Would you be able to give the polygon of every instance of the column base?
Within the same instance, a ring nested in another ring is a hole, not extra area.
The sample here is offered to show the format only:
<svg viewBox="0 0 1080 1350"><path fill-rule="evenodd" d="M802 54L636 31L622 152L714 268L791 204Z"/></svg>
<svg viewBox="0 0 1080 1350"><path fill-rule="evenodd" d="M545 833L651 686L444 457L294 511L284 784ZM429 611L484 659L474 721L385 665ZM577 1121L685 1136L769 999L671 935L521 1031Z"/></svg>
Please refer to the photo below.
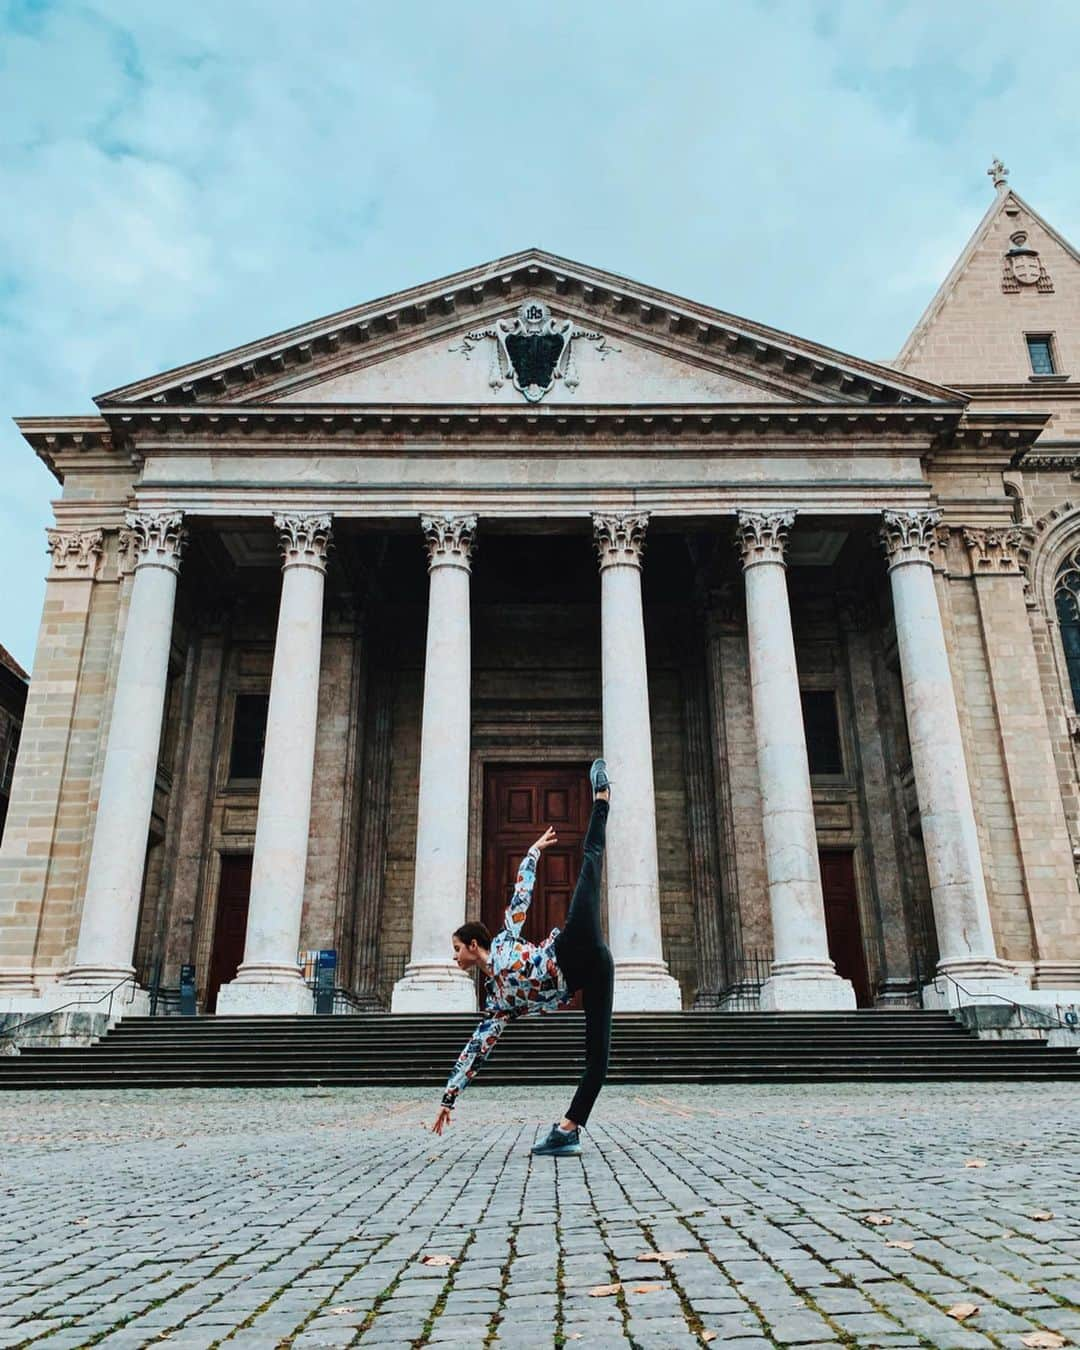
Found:
<svg viewBox="0 0 1080 1350"><path fill-rule="evenodd" d="M10 997L36 997L39 992L32 968L8 968L0 970L0 1000Z"/></svg>
<svg viewBox="0 0 1080 1350"><path fill-rule="evenodd" d="M820 975L808 973L794 974L773 974L762 984L759 1005L761 1011L847 1011L856 1009L856 996L851 982L824 970Z"/></svg>
<svg viewBox="0 0 1080 1350"><path fill-rule="evenodd" d="M219 988L216 1004L216 1015L312 1015L314 1010L313 994L295 966L283 966L259 965L240 968L235 979Z"/></svg>
<svg viewBox="0 0 1080 1350"><path fill-rule="evenodd" d="M1002 1007L1004 999L1023 1003L1030 995L1029 981L1012 968L994 957L973 957L939 962L937 977L922 988L922 1006L929 1009L942 1010L975 1004L997 1004Z"/></svg>
<svg viewBox="0 0 1080 1350"><path fill-rule="evenodd" d="M477 1010L476 992L473 980L452 963L435 962L408 964L402 978L395 983L391 998L391 1013L473 1012Z"/></svg>
<svg viewBox="0 0 1080 1350"><path fill-rule="evenodd" d="M1043 960L1036 963L1032 984L1032 988L1044 990L1075 990L1080 988L1080 961L1061 961Z"/></svg>
<svg viewBox="0 0 1080 1350"><path fill-rule="evenodd" d="M682 996L680 984L668 973L664 962L625 961L615 960L614 1012L657 1011L682 1011Z"/></svg>

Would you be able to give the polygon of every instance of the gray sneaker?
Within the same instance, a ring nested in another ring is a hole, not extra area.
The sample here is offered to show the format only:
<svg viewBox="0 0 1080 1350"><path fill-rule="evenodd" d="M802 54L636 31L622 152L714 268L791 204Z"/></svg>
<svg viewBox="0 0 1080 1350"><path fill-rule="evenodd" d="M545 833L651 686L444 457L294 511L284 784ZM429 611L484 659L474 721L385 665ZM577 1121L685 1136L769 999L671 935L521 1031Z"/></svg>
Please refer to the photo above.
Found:
<svg viewBox="0 0 1080 1350"><path fill-rule="evenodd" d="M546 1138L532 1148L531 1153L536 1156L576 1156L581 1154L580 1138L578 1129L568 1132L561 1131L557 1125L553 1125L551 1130Z"/></svg>
<svg viewBox="0 0 1080 1350"><path fill-rule="evenodd" d="M589 773L590 782L592 787L594 797L598 792L607 789L610 794L611 782L607 770L606 761L601 757L592 762Z"/></svg>

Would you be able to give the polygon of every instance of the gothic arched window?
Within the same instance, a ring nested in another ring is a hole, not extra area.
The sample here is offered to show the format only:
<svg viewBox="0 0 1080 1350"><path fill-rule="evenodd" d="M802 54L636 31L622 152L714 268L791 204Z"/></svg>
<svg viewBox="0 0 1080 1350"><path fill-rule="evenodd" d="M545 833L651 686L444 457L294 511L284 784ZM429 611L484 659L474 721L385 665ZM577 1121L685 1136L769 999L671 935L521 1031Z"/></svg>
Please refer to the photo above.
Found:
<svg viewBox="0 0 1080 1350"><path fill-rule="evenodd" d="M1080 547L1065 559L1059 570L1055 586L1055 603L1075 710L1080 713Z"/></svg>

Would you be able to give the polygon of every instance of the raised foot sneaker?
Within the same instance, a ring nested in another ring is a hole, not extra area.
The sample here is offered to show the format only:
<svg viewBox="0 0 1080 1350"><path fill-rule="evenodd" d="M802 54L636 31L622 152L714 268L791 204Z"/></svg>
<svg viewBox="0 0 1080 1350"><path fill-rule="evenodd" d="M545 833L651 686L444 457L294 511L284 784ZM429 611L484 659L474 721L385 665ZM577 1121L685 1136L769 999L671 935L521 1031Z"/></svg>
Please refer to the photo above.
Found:
<svg viewBox="0 0 1080 1350"><path fill-rule="evenodd" d="M554 1124L546 1139L532 1147L532 1154L538 1156L578 1156L581 1152L579 1129L567 1132L561 1130Z"/></svg>
<svg viewBox="0 0 1080 1350"><path fill-rule="evenodd" d="M611 786L611 781L608 775L606 761L601 757L592 762L589 773L590 781L594 796L599 792L606 789L610 792Z"/></svg>

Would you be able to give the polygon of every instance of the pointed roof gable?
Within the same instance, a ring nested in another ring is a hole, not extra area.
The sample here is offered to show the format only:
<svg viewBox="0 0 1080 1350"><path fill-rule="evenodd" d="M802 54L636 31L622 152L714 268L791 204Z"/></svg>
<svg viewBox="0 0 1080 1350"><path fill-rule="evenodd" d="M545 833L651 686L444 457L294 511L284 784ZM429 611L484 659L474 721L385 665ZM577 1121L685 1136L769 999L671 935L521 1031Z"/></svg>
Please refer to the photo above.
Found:
<svg viewBox="0 0 1080 1350"><path fill-rule="evenodd" d="M540 296L560 318L568 316L627 345L638 380L613 381L609 395L596 393L602 382L594 379L581 400L620 403L929 404L958 401L949 389L678 297L533 248L285 331L253 343L109 391L95 400L103 410L153 406L315 404L522 402L511 390L496 400L483 380L467 379L484 366L480 358L460 380L433 378L429 348L445 353L465 335L514 313L526 297ZM455 369L466 371L464 354L457 356ZM566 398L562 388L548 403Z"/></svg>
<svg viewBox="0 0 1080 1350"><path fill-rule="evenodd" d="M1032 332L1059 332L1059 342L1073 350L1080 341L1080 252L1014 191L1004 183L912 331L893 364L899 370L915 375L928 375L961 389L996 383L1013 384L1027 381L1032 374L1024 334ZM1010 284L1005 260L1015 235L1022 230L1027 236L1024 246L1035 251L1047 282L1024 286ZM1062 368L1068 373L1080 374L1080 352L1069 351Z"/></svg>

